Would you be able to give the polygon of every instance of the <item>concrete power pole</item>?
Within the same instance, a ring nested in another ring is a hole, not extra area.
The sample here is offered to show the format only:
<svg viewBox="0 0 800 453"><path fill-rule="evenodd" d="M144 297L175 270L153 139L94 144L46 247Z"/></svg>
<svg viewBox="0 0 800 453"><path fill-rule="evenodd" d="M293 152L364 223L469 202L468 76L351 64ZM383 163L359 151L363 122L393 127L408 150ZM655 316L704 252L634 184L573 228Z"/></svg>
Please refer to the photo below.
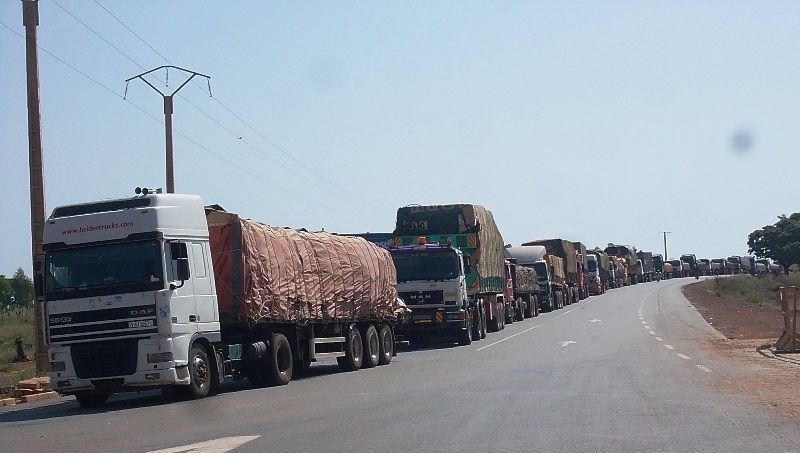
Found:
<svg viewBox="0 0 800 453"><path fill-rule="evenodd" d="M161 66L130 78L126 80L126 95L127 93L127 84L134 79L139 78L156 91L163 96L164 103L165 125L166 151L166 177L167 193L174 193L173 145L172 128L173 96L191 80L196 76L205 77L209 83L209 96L211 95L210 82L210 77L196 72L169 65L171 66ZM191 75L181 85L170 94L165 94L155 86L148 81L144 76L161 69L166 69L167 73L167 83L168 85L169 69L170 67Z"/></svg>
<svg viewBox="0 0 800 453"><path fill-rule="evenodd" d="M671 234L671 232L665 231L663 231L662 234L663 234L664 242L664 261L666 261L668 260L667 249L667 234Z"/></svg>
<svg viewBox="0 0 800 453"><path fill-rule="evenodd" d="M38 15L38 0L22 0L23 8L23 23L26 33L27 108L28 112L29 158L31 215L32 256L34 264L34 281L43 271L41 267L42 257L43 229L46 213L45 209L44 186L43 157L41 123L37 37ZM35 357L36 368L37 372L45 372L49 370L47 348L44 332L44 304L43 295L37 291L34 303L35 309L36 338Z"/></svg>

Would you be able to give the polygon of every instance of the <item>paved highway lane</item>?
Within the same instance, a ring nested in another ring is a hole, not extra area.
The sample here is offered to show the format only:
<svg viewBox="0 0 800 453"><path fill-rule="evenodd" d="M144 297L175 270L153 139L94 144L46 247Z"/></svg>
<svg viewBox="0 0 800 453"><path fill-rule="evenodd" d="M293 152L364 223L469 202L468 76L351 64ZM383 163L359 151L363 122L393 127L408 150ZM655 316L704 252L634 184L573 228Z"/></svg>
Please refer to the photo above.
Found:
<svg viewBox="0 0 800 453"><path fill-rule="evenodd" d="M718 335L681 296L680 285L694 280L685 279L642 284L608 292L557 311L510 325L504 330L466 347L443 347L401 351L389 366L344 374L330 361L312 367L311 374L284 387L253 390L244 383L228 385L223 393L200 401L181 401L157 392L113 397L103 410L85 411L71 398L36 406L22 405L0 412L0 434L4 451L152 451L281 452L288 451L519 452L636 452L649 451L710 452L797 451L796 428L789 420L714 387L715 369L726 366L705 355L696 341Z"/></svg>

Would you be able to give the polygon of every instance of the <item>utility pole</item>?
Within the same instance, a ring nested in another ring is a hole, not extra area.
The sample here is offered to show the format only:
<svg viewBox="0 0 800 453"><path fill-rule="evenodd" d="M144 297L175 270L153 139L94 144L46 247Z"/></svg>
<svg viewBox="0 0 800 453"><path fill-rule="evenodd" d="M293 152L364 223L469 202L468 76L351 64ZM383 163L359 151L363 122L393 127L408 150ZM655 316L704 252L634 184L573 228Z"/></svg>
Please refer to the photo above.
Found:
<svg viewBox="0 0 800 453"><path fill-rule="evenodd" d="M41 120L37 36L38 16L38 0L22 0L23 8L23 23L26 35L26 68L29 152L29 164L31 217L32 257L34 265L34 278L43 271L41 264L43 236L43 228L45 220L44 179ZM36 335L35 362L37 372L44 372L49 370L47 348L44 332L44 303L43 296L38 290L34 302Z"/></svg>
<svg viewBox="0 0 800 453"><path fill-rule="evenodd" d="M170 65L165 66L161 66L130 78L126 80L126 87L124 100L127 94L127 87L130 81L134 79L139 78L156 91L162 95L164 103L165 125L166 151L166 177L167 193L174 193L174 178L173 155L172 124L173 102L173 96L191 80L196 76L205 77L208 82L209 96L211 96L210 77L196 72ZM161 69L166 69L166 84L168 87L169 68L173 68L191 75L181 85L170 94L166 94L160 90L146 79L145 80L144 76Z"/></svg>
<svg viewBox="0 0 800 453"><path fill-rule="evenodd" d="M667 234L671 234L671 232L665 231L663 231L664 249L664 261L666 261L668 260L667 249Z"/></svg>

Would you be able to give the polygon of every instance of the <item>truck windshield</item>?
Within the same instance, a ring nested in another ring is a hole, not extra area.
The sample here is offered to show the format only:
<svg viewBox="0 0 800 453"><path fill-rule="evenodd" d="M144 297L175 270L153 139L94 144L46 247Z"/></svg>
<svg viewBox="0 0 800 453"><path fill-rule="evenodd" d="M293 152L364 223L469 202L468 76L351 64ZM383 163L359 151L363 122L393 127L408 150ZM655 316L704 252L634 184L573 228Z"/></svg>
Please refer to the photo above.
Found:
<svg viewBox="0 0 800 453"><path fill-rule="evenodd" d="M163 289L165 280L163 272L161 246L158 241L141 241L137 242L116 243L49 251L46 256L45 293L46 300L58 300L71 298L88 297Z"/></svg>
<svg viewBox="0 0 800 453"><path fill-rule="evenodd" d="M591 272L596 272L597 270L597 262L593 260L589 260L588 263L588 271Z"/></svg>
<svg viewBox="0 0 800 453"><path fill-rule="evenodd" d="M457 254L451 251L434 252L428 251L414 251L412 252L392 252L392 256L397 274L397 281L401 282L425 280L451 280L457 278L459 274L459 259Z"/></svg>
<svg viewBox="0 0 800 453"><path fill-rule="evenodd" d="M537 275L540 282L546 282L548 279L548 270L546 262L537 262L533 264L534 271L535 270Z"/></svg>

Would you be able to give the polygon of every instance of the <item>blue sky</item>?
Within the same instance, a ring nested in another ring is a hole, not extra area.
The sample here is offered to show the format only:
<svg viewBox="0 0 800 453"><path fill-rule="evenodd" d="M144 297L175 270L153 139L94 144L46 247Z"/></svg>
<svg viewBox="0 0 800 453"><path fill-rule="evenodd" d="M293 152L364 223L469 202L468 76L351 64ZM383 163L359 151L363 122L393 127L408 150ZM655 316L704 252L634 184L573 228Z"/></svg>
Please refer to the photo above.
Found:
<svg viewBox="0 0 800 453"><path fill-rule="evenodd" d="M798 168L800 88L800 2L678 2L480 2L476 1L328 2L126 2L115 0L41 0L39 35L46 211L63 204L132 195L135 186L165 187L163 105L160 95L136 79L126 88L125 79L169 63L211 76L212 98L202 78L184 87L175 98L175 191L202 195L205 201L271 225L350 233L391 231L396 208L410 204L476 203L490 208L507 244L557 236L603 248L609 241L663 253L662 231L668 231L669 255L688 253L711 258L747 253L747 234L797 210L793 182ZM11 275L20 266L30 275L30 223L24 45L21 1L0 2L0 189L2 201L0 274ZM169 71L169 91L184 81L178 71ZM738 148L732 145L735 136L746 137L751 145ZM163 87L164 71L148 80Z"/></svg>

